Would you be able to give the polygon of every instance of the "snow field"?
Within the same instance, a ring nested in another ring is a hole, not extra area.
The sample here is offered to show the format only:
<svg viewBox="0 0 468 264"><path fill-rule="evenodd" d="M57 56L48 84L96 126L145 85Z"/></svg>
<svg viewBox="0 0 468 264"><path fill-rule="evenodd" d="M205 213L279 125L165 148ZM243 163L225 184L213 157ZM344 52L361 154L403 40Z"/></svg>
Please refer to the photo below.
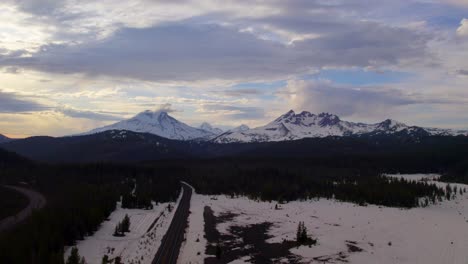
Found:
<svg viewBox="0 0 468 264"><path fill-rule="evenodd" d="M78 241L76 247L78 248L80 256L84 256L88 264L100 264L104 255L108 255L110 260L120 255L124 264L150 264L154 257L160 245L162 239L170 225L176 208L181 196L181 194L176 203L161 203L154 206L153 210L133 209L123 209L119 202L115 211L109 216L109 220L102 223L98 231L81 241ZM114 227L123 219L127 213L130 218L130 232L123 237L113 237ZM65 260L71 252L71 247L65 251ZM171 204L173 209L170 213L167 207ZM155 221L157 221L150 231L148 230Z"/></svg>
<svg viewBox="0 0 468 264"><path fill-rule="evenodd" d="M393 208L372 205L364 206L325 199L302 201L296 201L280 205L280 210L275 210L275 202L261 202L250 200L244 197L232 198L225 196L207 196L197 195L192 201L187 243L182 248L180 263L201 263L201 256L196 255L202 245L206 245L206 241L197 244L194 239L203 229L203 209L206 205L211 207L217 217L222 212L231 212L239 215L230 222L216 226L221 233L228 233L231 226L245 226L269 221L274 224L269 233L272 237L268 242L280 242L284 239L294 240L299 221L304 221L310 235L318 239L318 245L310 247L304 246L293 248L291 252L302 257L305 263L341 263L345 261L358 264L401 263L415 264L468 263L468 194L458 195L456 199L422 208L405 209ZM420 180L424 178L432 179L438 175L427 175L419 174L417 175L388 175L392 177L404 177L408 179ZM247 256L240 259L235 263L249 263ZM450 184L451 186L468 187L461 184ZM353 245L363 251L352 250ZM437 182L438 186L445 186L445 183Z"/></svg>

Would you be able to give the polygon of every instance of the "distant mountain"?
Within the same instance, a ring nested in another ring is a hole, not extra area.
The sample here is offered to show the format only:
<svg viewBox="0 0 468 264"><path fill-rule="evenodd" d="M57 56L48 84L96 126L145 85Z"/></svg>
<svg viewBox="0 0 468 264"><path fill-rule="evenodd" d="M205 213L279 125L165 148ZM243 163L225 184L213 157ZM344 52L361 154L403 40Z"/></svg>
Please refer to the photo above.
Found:
<svg viewBox="0 0 468 264"><path fill-rule="evenodd" d="M0 135L0 144L3 143L10 141L11 141L11 139L1 134Z"/></svg>
<svg viewBox="0 0 468 264"><path fill-rule="evenodd" d="M231 129L213 138L215 139L211 140L216 143L225 143L227 142L219 141L218 138L226 138L230 137L230 135L240 132L242 132L246 131L250 129L247 125L242 124L242 125L239 126ZM237 141L232 141L235 142ZM240 140L239 142L241 142Z"/></svg>
<svg viewBox="0 0 468 264"><path fill-rule="evenodd" d="M202 138L209 138L215 136L216 134L210 131L205 130L192 127L172 117L165 111L155 111L155 112L147 110L138 114L132 118L118 122L114 124L99 128L94 129L82 135L93 134L105 131L114 130L126 130L136 132L154 134L168 139L187 140Z"/></svg>
<svg viewBox="0 0 468 264"><path fill-rule="evenodd" d="M411 126L389 119L379 123L373 124L356 123L341 120L338 116L327 113L323 113L316 115L306 111L297 114L292 110L289 111L265 126L239 131L228 131L213 139L213 142L220 143L247 142L258 142L281 141L295 140L305 138L321 138L331 136L370 136L387 135L412 136L447 135L468 135L468 131L458 131L441 129L425 128Z"/></svg>
<svg viewBox="0 0 468 264"><path fill-rule="evenodd" d="M215 135L219 135L219 134L223 133L223 131L222 129L213 127L213 126L206 122L205 122L200 125L200 129L207 131Z"/></svg>

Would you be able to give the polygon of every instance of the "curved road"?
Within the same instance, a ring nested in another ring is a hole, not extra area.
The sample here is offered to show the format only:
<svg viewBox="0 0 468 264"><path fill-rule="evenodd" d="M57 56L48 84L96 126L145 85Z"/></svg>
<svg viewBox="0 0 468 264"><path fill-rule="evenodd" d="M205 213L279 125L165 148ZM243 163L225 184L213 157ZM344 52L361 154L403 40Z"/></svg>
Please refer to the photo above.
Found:
<svg viewBox="0 0 468 264"><path fill-rule="evenodd" d="M156 255L151 264L176 264L182 242L184 238L184 234L188 223L188 219L190 206L190 202L192 193L192 188L186 184L182 182L183 190L183 194L168 230L162 240L160 246Z"/></svg>
<svg viewBox="0 0 468 264"><path fill-rule="evenodd" d="M33 211L40 209L44 207L46 203L45 197L41 194L33 190L21 187L15 186L3 186L15 190L21 193L26 196L29 200L29 204L17 214L0 220L0 232L2 232L13 227L20 222L24 220L29 216L30 216Z"/></svg>

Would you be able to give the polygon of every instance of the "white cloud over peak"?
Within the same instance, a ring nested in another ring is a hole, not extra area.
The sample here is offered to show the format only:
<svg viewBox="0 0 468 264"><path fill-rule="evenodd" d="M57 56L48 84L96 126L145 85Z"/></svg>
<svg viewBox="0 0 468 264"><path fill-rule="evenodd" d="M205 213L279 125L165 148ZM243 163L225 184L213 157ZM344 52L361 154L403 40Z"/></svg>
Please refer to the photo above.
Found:
<svg viewBox="0 0 468 264"><path fill-rule="evenodd" d="M458 36L463 37L468 37L468 19L465 18L461 20L460 25L457 29L456 32Z"/></svg>

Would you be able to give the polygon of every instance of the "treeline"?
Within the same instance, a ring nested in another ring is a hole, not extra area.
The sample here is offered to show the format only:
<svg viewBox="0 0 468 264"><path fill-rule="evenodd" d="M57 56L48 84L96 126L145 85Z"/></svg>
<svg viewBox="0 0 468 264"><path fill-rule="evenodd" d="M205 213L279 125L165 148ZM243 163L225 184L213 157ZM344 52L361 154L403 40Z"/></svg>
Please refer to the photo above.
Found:
<svg viewBox="0 0 468 264"><path fill-rule="evenodd" d="M277 160L254 162L249 161L239 162L234 161L210 163L204 162L186 164L183 179L193 185L198 193L211 195L220 194L248 196L252 199L271 201L292 201L296 200L322 198L333 199L360 204L371 204L407 208L421 206L421 198L426 197L434 198L437 202L445 197L445 190L427 182L415 182L402 179L388 178L381 175L379 171L372 169L321 167L311 166L306 163L289 161L285 162Z"/></svg>
<svg viewBox="0 0 468 264"><path fill-rule="evenodd" d="M461 183L468 184L468 159L465 160L460 162L453 166L442 175L441 179L442 181L451 182Z"/></svg>
<svg viewBox="0 0 468 264"><path fill-rule="evenodd" d="M180 183L178 179L163 171L152 168L126 165L106 164L76 165L54 165L36 164L30 168L12 167L0 169L0 181L7 183L27 182L33 188L44 194L48 200L45 208L35 213L23 223L14 229L0 234L0 263L64 263L63 255L65 247L74 245L77 241L96 231L101 223L107 218L114 209L121 196L132 192L134 187L129 182L135 183L139 186L145 186L145 194L158 203L176 199L180 189Z"/></svg>

